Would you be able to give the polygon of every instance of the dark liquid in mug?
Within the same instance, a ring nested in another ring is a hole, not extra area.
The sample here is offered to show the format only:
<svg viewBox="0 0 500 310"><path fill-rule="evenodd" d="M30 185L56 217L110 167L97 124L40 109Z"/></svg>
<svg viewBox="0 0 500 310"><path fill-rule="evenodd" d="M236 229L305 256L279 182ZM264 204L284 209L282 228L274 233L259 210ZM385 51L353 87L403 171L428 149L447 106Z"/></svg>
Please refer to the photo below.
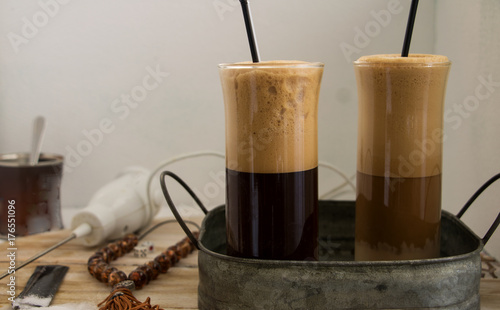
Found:
<svg viewBox="0 0 500 310"><path fill-rule="evenodd" d="M286 173L252 173L242 172L226 169L226 203L227 243L228 255L249 258L288 260L318 260L318 171L317 167L311 170Z"/></svg>
<svg viewBox="0 0 500 310"><path fill-rule="evenodd" d="M13 167L0 166L1 177L0 182L0 234L3 235L11 234L20 236L43 232L62 228L62 221L60 213L60 190L62 170L62 163L52 165L31 167L27 166ZM13 233L8 229L15 226L15 232Z"/></svg>

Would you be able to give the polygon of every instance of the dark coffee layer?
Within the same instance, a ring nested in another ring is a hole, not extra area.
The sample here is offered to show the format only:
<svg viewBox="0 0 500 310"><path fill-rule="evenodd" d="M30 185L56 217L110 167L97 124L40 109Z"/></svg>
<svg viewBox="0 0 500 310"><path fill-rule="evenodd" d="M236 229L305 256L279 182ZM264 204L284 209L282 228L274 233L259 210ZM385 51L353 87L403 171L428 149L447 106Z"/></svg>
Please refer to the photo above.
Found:
<svg viewBox="0 0 500 310"><path fill-rule="evenodd" d="M287 173L252 173L242 172L226 169L226 220L228 239L228 255L249 258L289 260L318 260L318 254L318 174L317 167L311 170Z"/></svg>
<svg viewBox="0 0 500 310"><path fill-rule="evenodd" d="M441 174L429 177L415 178L387 178L365 174L358 171L357 176L356 223L356 250L355 254L356 260L392 260L434 258L439 256L441 201Z"/></svg>

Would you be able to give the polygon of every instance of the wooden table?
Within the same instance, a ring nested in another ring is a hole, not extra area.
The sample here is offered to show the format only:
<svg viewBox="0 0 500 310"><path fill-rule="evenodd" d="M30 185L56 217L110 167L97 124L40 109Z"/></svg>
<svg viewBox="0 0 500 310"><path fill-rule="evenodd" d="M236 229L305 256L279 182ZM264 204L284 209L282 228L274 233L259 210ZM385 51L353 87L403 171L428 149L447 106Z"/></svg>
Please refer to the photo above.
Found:
<svg viewBox="0 0 500 310"><path fill-rule="evenodd" d="M108 296L110 288L94 279L88 274L86 265L88 258L99 248L85 248L75 240L55 250L31 264L16 272L16 295L20 293L37 265L57 264L64 265L70 268L60 288L53 301L52 305L80 302L88 302L96 305ZM197 251L185 258L165 274L160 274L158 278L142 289L134 292L135 297L142 302L149 296L153 305L157 304L166 309L197 309L197 288L198 284ZM136 267L152 259L167 247L183 239L185 235L177 223L162 226L146 237L143 241L154 241L155 249L154 253L150 253L147 258L136 258L130 253L113 262L113 266L128 273ZM16 242L17 252L16 250L17 263L19 264L31 256L63 239L70 233L66 230L23 237L17 237ZM500 279L482 279L480 291L482 304L481 309L500 309ZM0 243L0 269L2 274L6 269L8 264L6 254L8 243ZM0 306L8 304L6 289L7 277L0 281ZM200 218L195 221L200 222Z"/></svg>

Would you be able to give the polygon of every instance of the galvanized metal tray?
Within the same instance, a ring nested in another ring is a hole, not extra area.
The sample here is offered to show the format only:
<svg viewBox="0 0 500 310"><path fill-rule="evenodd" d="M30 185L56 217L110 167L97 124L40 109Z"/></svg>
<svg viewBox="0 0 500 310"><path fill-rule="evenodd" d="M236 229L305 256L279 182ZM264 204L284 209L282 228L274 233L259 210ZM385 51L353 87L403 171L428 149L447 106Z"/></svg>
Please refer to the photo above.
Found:
<svg viewBox="0 0 500 310"><path fill-rule="evenodd" d="M409 309L479 309L479 285L481 274L480 252L483 247L483 241L455 216L445 211L442 212L441 258L433 259L385 262L354 262L354 201L320 201L320 262L280 261L237 258L225 255L226 242L224 205L209 212L203 222L199 242L199 309Z"/></svg>
<svg viewBox="0 0 500 310"><path fill-rule="evenodd" d="M201 202L183 181L170 172L163 172L177 180L191 195L206 214L197 240L181 218L168 194L165 184L161 184L167 201L179 223L199 250L199 273L198 304L200 309L384 309L480 309L479 288L481 273L480 252L500 222L500 213L484 237L480 238L459 219L474 200L488 186L483 186L456 216L446 211L442 211L441 236L441 257L433 259L366 262L354 261L354 239L355 201L319 201L319 229L320 261L284 261L237 258L226 255L225 206L220 206L207 213Z"/></svg>

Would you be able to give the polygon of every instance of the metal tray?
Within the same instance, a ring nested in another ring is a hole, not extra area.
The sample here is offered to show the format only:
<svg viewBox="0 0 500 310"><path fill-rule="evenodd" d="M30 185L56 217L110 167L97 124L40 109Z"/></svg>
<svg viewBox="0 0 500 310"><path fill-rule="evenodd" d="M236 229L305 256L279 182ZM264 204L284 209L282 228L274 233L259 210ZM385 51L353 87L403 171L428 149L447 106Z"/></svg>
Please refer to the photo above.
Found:
<svg viewBox="0 0 500 310"><path fill-rule="evenodd" d="M441 258L432 259L382 262L353 262L355 202L351 201L320 201L319 216L320 234L320 260L316 262L306 261L281 261L237 258L225 255L226 242L225 215L224 205L209 211L204 219L197 244L199 250L199 309L205 309L475 309L479 309L479 286L481 274L480 252L486 242L471 231L460 219L446 211L442 211ZM492 226L489 233L496 228Z"/></svg>
<svg viewBox="0 0 500 310"><path fill-rule="evenodd" d="M500 223L500 213L484 236L480 238L465 225L460 219L477 197L489 186L500 178L500 174L496 175L479 188L456 216L446 211L441 212L441 257L432 259L366 262L353 261L354 243L355 201L319 201L319 233L320 261L286 261L237 258L226 255L225 206L220 206L208 212L199 199L184 181L170 171L163 171L160 177L160 184L166 200L175 217L191 241L200 251L198 256L199 272L198 305L200 309L399 309L480 309L479 289L481 274L480 252ZM164 180L166 176L172 177L189 193L206 215L202 224L199 239L194 236L177 210L169 194Z"/></svg>

